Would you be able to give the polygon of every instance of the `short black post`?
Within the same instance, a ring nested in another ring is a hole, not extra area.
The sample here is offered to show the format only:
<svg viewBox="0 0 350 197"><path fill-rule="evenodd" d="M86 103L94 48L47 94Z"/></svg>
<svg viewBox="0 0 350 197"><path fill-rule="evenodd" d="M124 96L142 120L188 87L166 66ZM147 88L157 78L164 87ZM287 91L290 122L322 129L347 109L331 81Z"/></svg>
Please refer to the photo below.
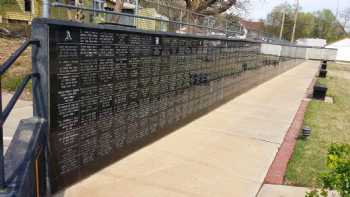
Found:
<svg viewBox="0 0 350 197"><path fill-rule="evenodd" d="M311 128L307 126L304 126L302 130L302 136L305 138L309 137L311 134Z"/></svg>
<svg viewBox="0 0 350 197"><path fill-rule="evenodd" d="M327 69L327 63L328 61L327 60L323 60L321 63L321 69Z"/></svg>
<svg viewBox="0 0 350 197"><path fill-rule="evenodd" d="M326 85L323 85L318 83L314 86L313 91L313 98L315 99L324 100L326 96L327 91L328 89Z"/></svg>
<svg viewBox="0 0 350 197"><path fill-rule="evenodd" d="M326 78L327 74L327 70L325 69L320 69L319 73L319 77L322 78Z"/></svg>

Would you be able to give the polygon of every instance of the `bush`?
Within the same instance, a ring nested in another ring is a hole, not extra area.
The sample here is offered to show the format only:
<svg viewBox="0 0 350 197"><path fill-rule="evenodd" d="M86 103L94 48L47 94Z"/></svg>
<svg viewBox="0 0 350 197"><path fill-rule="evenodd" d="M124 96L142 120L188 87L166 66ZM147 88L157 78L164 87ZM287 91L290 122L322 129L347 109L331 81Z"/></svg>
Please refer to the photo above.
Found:
<svg viewBox="0 0 350 197"><path fill-rule="evenodd" d="M328 150L327 161L327 167L328 171L321 174L319 180L322 186L322 190L314 190L306 194L306 197L317 197L321 196L323 197L328 195L327 190L335 190L339 193L341 197L350 197L350 144L332 144Z"/></svg>

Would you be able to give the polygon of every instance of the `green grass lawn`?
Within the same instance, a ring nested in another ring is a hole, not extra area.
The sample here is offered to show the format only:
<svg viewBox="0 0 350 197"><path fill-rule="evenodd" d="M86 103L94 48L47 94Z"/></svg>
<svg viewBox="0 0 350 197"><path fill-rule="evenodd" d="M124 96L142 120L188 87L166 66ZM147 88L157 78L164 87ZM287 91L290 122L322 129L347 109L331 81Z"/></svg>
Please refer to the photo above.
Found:
<svg viewBox="0 0 350 197"><path fill-rule="evenodd" d="M330 104L318 101L312 100L309 105L305 117L305 125L312 127L312 135L306 140L298 140L291 160L290 160L285 178L287 184L299 186L305 186L314 187L318 186L317 182L317 178L320 172L324 171L326 167L325 163L326 159L327 150L331 143L350 143L350 65L347 66L334 64L329 66L329 76L322 82L327 84L328 88L328 92L327 95L333 97L334 101L334 104ZM341 77L337 75L332 75L332 71L334 73L340 71L349 76L347 77Z"/></svg>

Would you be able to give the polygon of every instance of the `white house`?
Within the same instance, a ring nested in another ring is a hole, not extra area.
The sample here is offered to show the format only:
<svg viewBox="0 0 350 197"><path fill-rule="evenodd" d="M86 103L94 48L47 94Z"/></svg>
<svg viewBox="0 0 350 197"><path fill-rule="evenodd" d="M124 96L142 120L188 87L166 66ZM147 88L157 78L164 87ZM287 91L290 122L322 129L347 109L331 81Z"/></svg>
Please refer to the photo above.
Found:
<svg viewBox="0 0 350 197"><path fill-rule="evenodd" d="M333 48L338 50L336 58L336 61L343 61L350 62L350 38L346 38L342 40L340 40L338 41L326 46L326 48Z"/></svg>

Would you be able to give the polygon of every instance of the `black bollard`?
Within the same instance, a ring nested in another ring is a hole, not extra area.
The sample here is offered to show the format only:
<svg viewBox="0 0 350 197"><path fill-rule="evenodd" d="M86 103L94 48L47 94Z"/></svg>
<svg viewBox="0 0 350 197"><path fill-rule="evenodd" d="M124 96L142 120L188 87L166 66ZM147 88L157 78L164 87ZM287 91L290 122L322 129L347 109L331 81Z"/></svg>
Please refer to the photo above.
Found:
<svg viewBox="0 0 350 197"><path fill-rule="evenodd" d="M313 89L313 97L314 99L323 100L325 99L326 95L328 89L326 85L323 85L318 83L316 84L315 85Z"/></svg>
<svg viewBox="0 0 350 197"><path fill-rule="evenodd" d="M305 138L309 137L311 134L311 128L307 126L304 126L302 130L302 136Z"/></svg>
<svg viewBox="0 0 350 197"><path fill-rule="evenodd" d="M327 70L325 69L320 69L319 73L319 77L322 78L326 78L327 74Z"/></svg>

